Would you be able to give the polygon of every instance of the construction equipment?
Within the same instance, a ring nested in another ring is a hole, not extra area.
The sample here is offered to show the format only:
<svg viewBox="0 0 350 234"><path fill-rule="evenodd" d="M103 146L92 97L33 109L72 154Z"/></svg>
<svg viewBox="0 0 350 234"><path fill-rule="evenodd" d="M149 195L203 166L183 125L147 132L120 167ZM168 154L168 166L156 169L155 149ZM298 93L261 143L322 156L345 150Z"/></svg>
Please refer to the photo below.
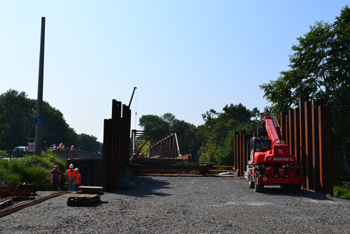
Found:
<svg viewBox="0 0 350 234"><path fill-rule="evenodd" d="M296 157L289 154L289 146L285 144L282 139L282 133L278 122L275 116L271 113L266 112L262 121L261 126L258 127L257 136L250 139L250 146L249 161L246 172L247 180L250 188L254 188L256 192L264 192L264 185L280 185L285 191L300 192L303 184L303 179L299 174L302 168L293 166L296 161Z"/></svg>

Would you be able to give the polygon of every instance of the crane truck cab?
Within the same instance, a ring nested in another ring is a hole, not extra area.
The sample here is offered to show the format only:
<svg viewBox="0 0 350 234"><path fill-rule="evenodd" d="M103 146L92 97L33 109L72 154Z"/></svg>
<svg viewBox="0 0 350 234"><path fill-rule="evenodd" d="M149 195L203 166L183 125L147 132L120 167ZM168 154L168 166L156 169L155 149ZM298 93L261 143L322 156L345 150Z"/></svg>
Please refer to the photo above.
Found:
<svg viewBox="0 0 350 234"><path fill-rule="evenodd" d="M283 190L290 190L294 192L300 192L303 184L303 178L296 173L302 168L294 167L293 165L296 161L295 155L289 155L289 146L285 144L282 139L282 133L276 118L274 117L272 113L265 113L261 126L258 127L257 136L250 139L250 149L248 163L246 170L247 172L247 180L250 188L254 188L256 192L264 192L264 185L280 185Z"/></svg>
<svg viewBox="0 0 350 234"><path fill-rule="evenodd" d="M263 153L271 149L271 142L269 138L265 137L252 137L250 140L250 146L251 146L249 154L249 160L248 158L249 164L253 164L257 161L253 159L255 158L254 157L256 152L260 152Z"/></svg>

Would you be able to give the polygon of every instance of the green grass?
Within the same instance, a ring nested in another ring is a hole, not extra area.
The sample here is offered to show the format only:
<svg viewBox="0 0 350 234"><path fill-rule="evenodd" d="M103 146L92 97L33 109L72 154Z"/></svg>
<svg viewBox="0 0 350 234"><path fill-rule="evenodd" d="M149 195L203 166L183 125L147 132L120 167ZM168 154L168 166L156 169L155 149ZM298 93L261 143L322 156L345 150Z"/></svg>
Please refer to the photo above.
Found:
<svg viewBox="0 0 350 234"><path fill-rule="evenodd" d="M22 158L16 159L12 159L10 162L6 160L0 160L0 179L9 184L18 184L22 183L31 184L35 184L38 186L38 190L41 191L51 190L52 188L50 171L54 165L58 166L62 174L65 170L65 161L55 156L51 153L42 153L41 156L32 155L28 155ZM65 180L64 175L61 180Z"/></svg>
<svg viewBox="0 0 350 234"><path fill-rule="evenodd" d="M341 198L350 198L350 189L345 187L339 186L334 186L333 188L333 192L334 196Z"/></svg>

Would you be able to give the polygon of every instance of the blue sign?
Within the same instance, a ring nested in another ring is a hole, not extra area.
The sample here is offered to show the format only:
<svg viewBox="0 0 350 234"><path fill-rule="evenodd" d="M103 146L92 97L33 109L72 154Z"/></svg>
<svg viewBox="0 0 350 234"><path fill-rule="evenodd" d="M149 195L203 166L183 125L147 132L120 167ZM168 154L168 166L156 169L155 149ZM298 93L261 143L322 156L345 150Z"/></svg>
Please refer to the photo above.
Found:
<svg viewBox="0 0 350 234"><path fill-rule="evenodd" d="M40 117L36 117L38 118L35 118L35 124L37 125L41 125L43 121L44 120Z"/></svg>

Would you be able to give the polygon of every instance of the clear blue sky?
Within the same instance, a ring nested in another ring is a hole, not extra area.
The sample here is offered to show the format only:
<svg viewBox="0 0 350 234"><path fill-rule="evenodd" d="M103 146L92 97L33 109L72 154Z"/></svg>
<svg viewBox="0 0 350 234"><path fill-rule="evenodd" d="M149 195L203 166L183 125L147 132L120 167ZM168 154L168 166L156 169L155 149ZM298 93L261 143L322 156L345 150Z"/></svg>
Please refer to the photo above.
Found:
<svg viewBox="0 0 350 234"><path fill-rule="evenodd" d="M297 43L296 39L309 31L309 27L317 21L333 22L348 1L343 0L331 1L320 0L268 1L201 0L95 1L80 0L72 1L8 1L0 0L0 62L1 94L11 89L26 93L32 99L37 99L41 17L46 17L44 85L43 99L62 112L67 123L79 134L83 133L95 136L103 142L103 120L111 118L112 98L129 105L133 87L138 87L132 105L132 129L141 116L151 114L160 116L168 112L174 114L176 118L193 124L197 126L203 124L202 114L211 109L221 112L224 106L231 103L235 105L241 103L251 110L256 107L261 111L268 105L258 85L278 78L280 72L288 69L289 59L292 45Z"/></svg>

